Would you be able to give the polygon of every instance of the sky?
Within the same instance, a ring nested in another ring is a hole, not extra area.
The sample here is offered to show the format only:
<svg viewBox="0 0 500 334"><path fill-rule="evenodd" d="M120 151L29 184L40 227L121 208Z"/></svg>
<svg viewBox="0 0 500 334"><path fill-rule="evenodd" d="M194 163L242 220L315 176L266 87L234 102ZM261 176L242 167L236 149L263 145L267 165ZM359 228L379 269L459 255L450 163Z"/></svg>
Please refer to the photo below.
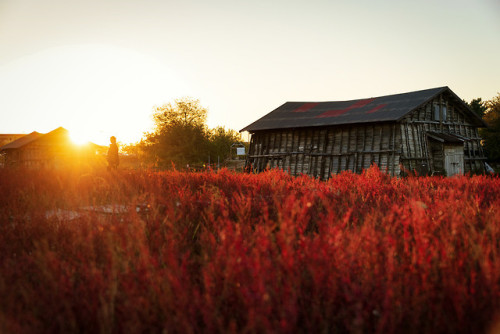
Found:
<svg viewBox="0 0 500 334"><path fill-rule="evenodd" d="M151 130L153 108L186 96L198 99L208 110L208 127L219 126L239 130L288 101L339 101L387 95L448 85L460 97L468 101L474 98L491 99L500 91L500 1L496 0L377 0L326 1L322 0L231 0L163 0L0 0L0 133L48 132L60 126L67 128L76 138L106 145L113 134L123 143L138 141L144 133Z"/></svg>

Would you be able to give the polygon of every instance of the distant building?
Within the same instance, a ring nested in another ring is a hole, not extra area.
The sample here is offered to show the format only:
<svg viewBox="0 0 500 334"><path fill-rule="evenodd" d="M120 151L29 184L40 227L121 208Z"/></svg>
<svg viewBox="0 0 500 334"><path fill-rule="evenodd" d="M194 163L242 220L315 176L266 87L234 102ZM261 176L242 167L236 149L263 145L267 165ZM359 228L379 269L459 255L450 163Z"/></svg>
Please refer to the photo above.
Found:
<svg viewBox="0 0 500 334"><path fill-rule="evenodd" d="M25 136L27 134L0 134L0 147L1 147L20 138Z"/></svg>
<svg viewBox="0 0 500 334"><path fill-rule="evenodd" d="M333 174L348 170L359 173L374 163L392 175L403 175L408 172L416 172L421 175L428 174L453 175L466 172L484 172L485 158L477 129L487 125L463 101L447 87L440 87L421 91L350 101L316 102L288 102L241 130L252 133L246 166L258 172L275 166L289 172L293 175L307 174L326 180Z"/></svg>
<svg viewBox="0 0 500 334"><path fill-rule="evenodd" d="M95 158L97 149L100 147L92 143L82 146L77 146L73 144L66 129L60 127L46 134L35 132L29 134L21 137L1 147L0 148L0 154L2 155L3 167L23 167L38 168L47 167L56 168L74 164L91 162Z"/></svg>

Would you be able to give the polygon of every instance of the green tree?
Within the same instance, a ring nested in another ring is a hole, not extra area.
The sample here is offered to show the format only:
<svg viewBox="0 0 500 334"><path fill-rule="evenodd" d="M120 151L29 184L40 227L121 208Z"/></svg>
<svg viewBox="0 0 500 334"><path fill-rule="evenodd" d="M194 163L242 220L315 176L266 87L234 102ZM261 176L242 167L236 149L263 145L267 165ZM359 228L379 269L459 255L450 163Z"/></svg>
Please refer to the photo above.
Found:
<svg viewBox="0 0 500 334"><path fill-rule="evenodd" d="M230 129L226 129L220 126L210 130L209 135L209 149L211 157L215 160L218 156L220 160L223 161L230 158L231 153L232 145L236 143L243 143L240 135L237 131Z"/></svg>
<svg viewBox="0 0 500 334"><path fill-rule="evenodd" d="M155 122L155 127L152 132L146 133L145 138L140 144L144 153L144 157L150 162L159 167L166 168L170 167L172 163L181 168L189 164L198 164L203 162L208 154L208 139L206 123L207 113L207 109L201 106L199 100L185 97L187 98L176 99L173 103L168 103L159 107L154 107L153 112L153 118Z"/></svg>
<svg viewBox="0 0 500 334"><path fill-rule="evenodd" d="M189 97L185 97L174 100L174 103L168 103L158 107L154 107L153 114L153 118L155 122L157 132L165 129L165 127L179 125L206 128L206 121L208 112L206 108L200 105L200 101Z"/></svg>
<svg viewBox="0 0 500 334"><path fill-rule="evenodd" d="M471 109L473 111L479 116L482 118L483 118L487 109L486 103L484 100L483 102L481 98L478 98L474 99L469 103L466 102L467 104Z"/></svg>
<svg viewBox="0 0 500 334"><path fill-rule="evenodd" d="M489 160L496 162L500 162L500 92L495 97L490 100L485 102L486 110L483 119L488 126L488 128L480 129L480 134L483 139L483 146L486 154Z"/></svg>

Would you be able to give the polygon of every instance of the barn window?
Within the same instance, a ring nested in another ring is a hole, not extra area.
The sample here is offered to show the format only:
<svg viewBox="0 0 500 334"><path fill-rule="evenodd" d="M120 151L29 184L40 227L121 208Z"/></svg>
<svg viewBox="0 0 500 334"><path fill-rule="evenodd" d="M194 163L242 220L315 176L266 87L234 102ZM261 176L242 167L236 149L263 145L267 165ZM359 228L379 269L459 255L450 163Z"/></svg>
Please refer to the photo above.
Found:
<svg viewBox="0 0 500 334"><path fill-rule="evenodd" d="M433 120L437 121L446 120L447 114L447 109L446 104L442 104L436 103L433 106ZM441 119L440 115L441 117L440 109L442 110L442 114L443 118Z"/></svg>

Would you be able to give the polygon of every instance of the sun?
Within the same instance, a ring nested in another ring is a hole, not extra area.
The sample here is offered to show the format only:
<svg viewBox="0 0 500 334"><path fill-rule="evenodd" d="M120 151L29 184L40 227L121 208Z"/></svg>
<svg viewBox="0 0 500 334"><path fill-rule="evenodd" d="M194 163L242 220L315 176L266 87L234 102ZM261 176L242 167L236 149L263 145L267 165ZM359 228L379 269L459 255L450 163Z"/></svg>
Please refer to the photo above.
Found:
<svg viewBox="0 0 500 334"><path fill-rule="evenodd" d="M153 126L152 113L154 105L161 105L178 97L192 95L191 90L174 67L169 64L174 60L167 58L157 58L152 54L139 52L135 50L104 44L81 44L50 48L23 59L15 68L16 78L35 78L28 82L33 93L30 99L21 99L23 110L37 110L37 114L45 115L38 126L45 128L62 127L70 131L71 140L76 144L83 144L89 141L97 145L108 146L110 137L115 136L121 145L135 143L141 140L144 132L150 131ZM22 117L17 121L25 122Z"/></svg>
<svg viewBox="0 0 500 334"><path fill-rule="evenodd" d="M73 124L64 126L65 128L69 130L69 135L72 142L76 145L81 146L90 143L102 146L108 146L110 143L110 137L114 136L116 138L120 145L133 144L139 141L140 137L132 130L123 125L122 129L102 128L96 127L89 123L87 124L83 119L80 125Z"/></svg>
<svg viewBox="0 0 500 334"><path fill-rule="evenodd" d="M90 140L86 134L78 131L72 130L70 132L70 138L72 142L76 145L81 146L89 143L91 141Z"/></svg>
<svg viewBox="0 0 500 334"><path fill-rule="evenodd" d="M69 131L70 138L72 142L76 145L80 146L85 145L90 143L95 144L101 146L105 146L109 145L110 136L114 135L114 133L100 129L96 127L89 123L85 123L83 119L81 124L71 124L66 127Z"/></svg>

